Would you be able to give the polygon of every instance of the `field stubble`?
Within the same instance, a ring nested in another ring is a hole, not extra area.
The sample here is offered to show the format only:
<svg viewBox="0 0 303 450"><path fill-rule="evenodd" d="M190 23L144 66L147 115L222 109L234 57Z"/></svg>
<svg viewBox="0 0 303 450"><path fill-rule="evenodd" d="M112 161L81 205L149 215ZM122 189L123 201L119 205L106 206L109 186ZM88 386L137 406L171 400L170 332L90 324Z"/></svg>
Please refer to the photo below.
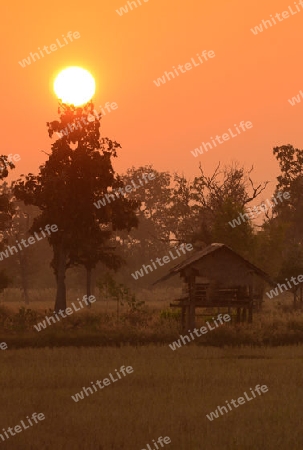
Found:
<svg viewBox="0 0 303 450"><path fill-rule="evenodd" d="M0 412L0 429L12 426L34 412L43 412L47 418L37 426L1 442L1 448L19 450L141 450L157 436L170 436L171 442L167 448L182 450L303 450L301 427L303 415L301 405L302 389L303 349L302 345L271 348L262 346L263 342L279 344L300 341L303 335L302 311L292 311L282 297L264 306L263 313L255 315L253 325L232 325L218 329L173 352L167 344L178 338L178 322L176 312L167 308L173 294L163 291L156 296L146 292L139 297L147 302L142 311L131 312L125 307L120 308L117 321L117 302L98 299L91 311L81 311L40 332L29 331L37 317L41 320L46 311L53 306L53 292L35 293L28 313L20 299L8 291L0 309L1 339L6 338L10 348L0 352L1 363L0 382L2 408ZM77 403L70 397L123 365L130 365L135 369L131 376L89 396ZM257 384L268 385L268 393L210 422L205 416L232 398L236 399ZM25 348L19 350L13 349L14 345L33 346L45 346L41 349ZM69 294L70 302L84 294L76 291ZM198 325L202 326L206 318L198 317ZM117 348L107 347L123 343L127 345ZM86 345L86 347L67 347L63 345ZM162 346L145 345L154 341ZM254 347L242 346L249 341ZM132 346L126 344L132 340Z"/></svg>
<svg viewBox="0 0 303 450"><path fill-rule="evenodd" d="M0 379L1 399L0 428L6 428L19 422L23 417L36 411L44 413L47 418L42 423L1 443L1 448L19 450L133 450L141 450L157 436L169 436L172 441L168 448L179 450L290 450L301 450L303 446L301 427L303 415L301 404L302 394L303 347L220 349L205 347L187 346L174 353L167 347L146 346L137 348L126 346L122 348L77 348L29 349L2 351ZM134 369L132 375L76 403L70 397L74 394L122 365L131 365ZM232 398L238 398L244 391L258 384L266 384L269 390L266 395L255 399L211 422L205 415Z"/></svg>

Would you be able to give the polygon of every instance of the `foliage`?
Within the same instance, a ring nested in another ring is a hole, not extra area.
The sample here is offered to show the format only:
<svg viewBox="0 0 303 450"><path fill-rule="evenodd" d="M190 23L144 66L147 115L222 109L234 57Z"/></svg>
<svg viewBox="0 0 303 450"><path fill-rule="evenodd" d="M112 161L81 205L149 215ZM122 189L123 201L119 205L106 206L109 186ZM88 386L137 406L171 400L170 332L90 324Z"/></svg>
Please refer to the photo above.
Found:
<svg viewBox="0 0 303 450"><path fill-rule="evenodd" d="M273 206L272 216L263 225L262 231L258 237L258 253L263 265L279 282L284 281L286 277L296 276L303 273L303 227L302 223L303 207L303 150L296 149L291 144L273 148L273 153L276 157L280 168L281 173L277 178L277 183L274 197L277 198L277 195L287 193L289 198L281 197L282 201L277 199L277 204Z"/></svg>
<svg viewBox="0 0 303 450"><path fill-rule="evenodd" d="M145 302L136 300L135 294L131 292L130 288L126 287L124 284L116 282L115 280L109 272L106 272L101 279L98 284L100 293L103 296L107 299L115 299L120 305L124 306L125 303L131 312L137 311L143 306Z"/></svg>
<svg viewBox="0 0 303 450"><path fill-rule="evenodd" d="M194 203L192 208L199 222L199 226L193 237L194 242L201 242L204 246L216 242L221 242L231 247L234 251L238 252L245 257L250 253L253 242L253 228L250 219L233 228L229 224L241 214L246 213L246 208L249 203L260 195L267 185L267 182L255 186L251 178L252 169L248 171L236 164L224 167L222 171L219 164L214 172L211 176L206 176L200 164L200 176L195 178L193 182L191 198Z"/></svg>
<svg viewBox="0 0 303 450"><path fill-rule="evenodd" d="M111 267L119 267L120 259L114 256L114 247L107 245L115 229L130 229L137 225L137 219L134 212L138 205L136 201L120 198L111 203L99 208L94 205L108 190L121 184L119 178L115 178L111 158L116 157L120 144L107 138L100 138L100 118L89 122L88 117L93 110L93 103L88 103L82 108L61 104L59 107L60 121L47 122L49 136L52 137L54 132L59 132L69 124L75 124L81 118L85 118L85 125L79 129L75 127L70 133L55 141L52 145L48 161L40 167L40 172L37 176L30 173L17 181L14 187L14 193L19 200L23 200L26 204L37 205L42 213L35 219L30 232L39 231L40 227L49 224L57 225L58 231L50 234L47 238L54 252L52 263L58 286L55 306L56 311L66 308L66 298L65 275L66 269L77 264L82 264L88 269L93 269L99 260Z"/></svg>
<svg viewBox="0 0 303 450"><path fill-rule="evenodd" d="M160 313L160 318L166 320L173 320L179 322L180 322L181 318L181 311L177 309L177 310L168 309L166 310L161 310Z"/></svg>
<svg viewBox="0 0 303 450"><path fill-rule="evenodd" d="M7 233L11 227L12 219L14 212L14 207L12 202L12 198L11 191L8 186L7 182L3 182L0 188L0 235L1 233L0 252L4 249L5 246L8 242L8 238ZM9 169L14 169L15 167L13 163L9 161L7 155L0 155L0 180L5 179L9 174ZM11 280L3 269L0 272L0 292L2 292L9 284Z"/></svg>
<svg viewBox="0 0 303 450"><path fill-rule="evenodd" d="M13 315L9 314L8 310L2 308L0 311L0 325L6 330L11 330L17 332L23 332L31 329L34 324L36 324L39 317L39 315L36 311L22 306L17 313Z"/></svg>

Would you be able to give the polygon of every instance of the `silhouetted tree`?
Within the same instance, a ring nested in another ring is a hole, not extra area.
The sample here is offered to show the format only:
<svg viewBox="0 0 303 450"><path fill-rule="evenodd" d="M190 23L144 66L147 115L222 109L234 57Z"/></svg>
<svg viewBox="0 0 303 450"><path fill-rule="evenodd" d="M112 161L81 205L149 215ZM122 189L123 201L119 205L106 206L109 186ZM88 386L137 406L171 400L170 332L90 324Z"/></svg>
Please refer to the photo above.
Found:
<svg viewBox="0 0 303 450"><path fill-rule="evenodd" d="M193 239L207 245L213 242L222 242L229 246L244 256L252 253L253 237L253 227L248 214L243 222L233 228L229 223L235 219L241 214L247 214L247 205L259 196L266 187L267 181L256 186L250 176L252 169L248 171L236 164L225 168L221 172L219 164L214 172L211 176L206 176L200 163L200 176L194 179L192 188L191 199L194 203L192 208L195 213L195 221L199 223L199 228L194 235Z"/></svg>
<svg viewBox="0 0 303 450"><path fill-rule="evenodd" d="M8 186L7 182L4 182L0 187L0 231L1 237L0 248L0 252L3 251L8 241L6 234L8 229L10 228L14 211ZM0 180L4 180L9 175L9 169L13 169L15 168L14 164L10 161L8 161L8 157L5 155L0 155ZM1 269L0 274L0 293L8 286L10 280L5 271L6 270Z"/></svg>
<svg viewBox="0 0 303 450"><path fill-rule="evenodd" d="M281 283L287 278L296 277L302 274L303 268L303 223L302 219L303 215L303 150L298 149L289 144L273 148L273 153L278 161L281 173L277 178L277 183L274 195L276 201L273 207L273 211L272 218L267 222L266 227L267 231L273 236L276 229L280 230L281 239L274 242L267 255L269 260L275 260L274 256L278 247L279 249L279 266L275 273L277 281ZM301 284L290 289L294 292L294 300L296 304L296 293L300 289L300 297L302 303L302 284Z"/></svg>
<svg viewBox="0 0 303 450"><path fill-rule="evenodd" d="M91 102L82 107L77 107L59 104L60 121L55 121L47 124L50 138L55 132L59 133L68 126L71 131L55 141L52 145L48 161L40 167L40 172L37 176L30 174L20 179L15 185L14 192L17 198L28 204L32 204L40 207L41 213L34 221L31 231L33 233L48 224L54 224L58 225L58 231L52 234L47 238L54 251L52 263L57 283L57 292L55 304L55 312L66 308L66 295L65 276L67 268L77 264L85 263L87 269L94 266L98 257L102 257L101 247L109 236L104 230L104 225L110 225L114 228L130 228L137 225L137 219L134 212L137 206L136 202L122 198L119 202L108 203L98 209L93 205L117 183L112 165L111 158L117 156L118 143L107 138L100 139L100 118L92 117L93 106Z"/></svg>

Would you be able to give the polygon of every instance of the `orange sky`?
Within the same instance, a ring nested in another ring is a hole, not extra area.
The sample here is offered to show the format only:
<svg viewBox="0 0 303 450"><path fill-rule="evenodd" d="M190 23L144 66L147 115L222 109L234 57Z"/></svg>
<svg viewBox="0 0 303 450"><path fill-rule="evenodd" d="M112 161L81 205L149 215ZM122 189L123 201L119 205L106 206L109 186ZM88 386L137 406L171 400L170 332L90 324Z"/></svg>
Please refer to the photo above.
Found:
<svg viewBox="0 0 303 450"><path fill-rule="evenodd" d="M250 30L272 15L288 10L289 5L295 10L294 0L268 0L257 5L255 0L242 0L203 2L196 0L150 0L120 17L115 10L126 4L126 0L112 0L105 2L54 1L45 3L29 0L25 2L10 2L1 8L1 34L2 64L1 87L2 109L1 132L2 154L19 153L21 157L13 173L15 180L21 173L36 172L47 156L40 150L49 152L51 141L47 135L46 121L57 120L57 101L52 89L53 77L67 65L79 65L90 71L96 79L97 89L94 102L97 109L108 101L118 103L118 109L107 114L102 120L102 134L120 142L123 148L114 164L119 173L131 166L151 164L157 169L183 172L189 177L197 174L199 161L209 175L220 160L224 165L236 160L248 166L255 164L254 180L259 181L268 180L272 181L269 193L274 189L278 166L272 154L273 146L290 143L299 148L303 148L302 124L303 102L292 107L287 101L303 89L301 40L303 17L303 9L255 36ZM196 158L189 152L217 134L221 135L243 120L252 122L253 128ZM174 66L188 62L204 50L214 50L216 57L158 87L152 82ZM80 38L23 68L17 63L45 45L49 46L69 31L79 31Z"/></svg>

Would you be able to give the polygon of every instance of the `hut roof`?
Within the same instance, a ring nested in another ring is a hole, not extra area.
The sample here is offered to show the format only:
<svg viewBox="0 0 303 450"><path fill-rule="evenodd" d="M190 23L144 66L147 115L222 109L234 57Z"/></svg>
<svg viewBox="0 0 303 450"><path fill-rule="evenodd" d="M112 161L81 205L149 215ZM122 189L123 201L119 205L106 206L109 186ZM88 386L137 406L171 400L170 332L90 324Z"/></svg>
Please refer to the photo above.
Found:
<svg viewBox="0 0 303 450"><path fill-rule="evenodd" d="M247 260L233 250L229 247L224 244L220 243L212 243L212 244L203 249L204 250L197 251L179 264L170 269L169 273L158 280L151 285L156 285L156 284L166 280L175 275L179 273L193 264L205 258L210 254L215 252L219 252L223 250L230 252L230 254L237 257L244 265L250 269L257 275L266 281L269 285L275 286L276 284L269 275Z"/></svg>

